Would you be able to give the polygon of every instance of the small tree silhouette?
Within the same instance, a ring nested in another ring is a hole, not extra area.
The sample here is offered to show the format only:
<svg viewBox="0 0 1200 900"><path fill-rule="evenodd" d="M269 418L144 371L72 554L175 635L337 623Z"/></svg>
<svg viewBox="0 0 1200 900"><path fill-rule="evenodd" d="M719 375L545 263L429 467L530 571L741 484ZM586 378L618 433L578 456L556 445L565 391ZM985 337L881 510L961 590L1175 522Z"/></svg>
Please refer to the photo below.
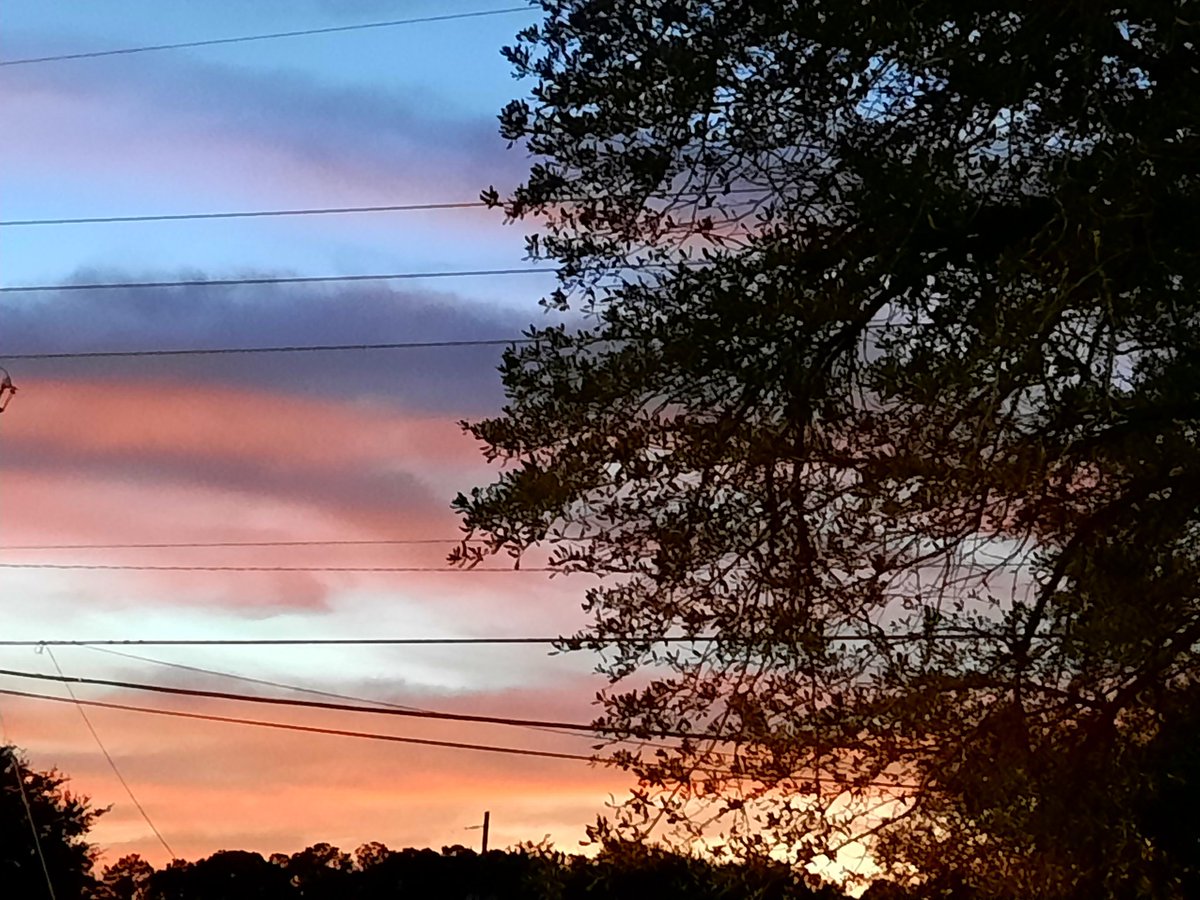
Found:
<svg viewBox="0 0 1200 900"><path fill-rule="evenodd" d="M65 789L68 778L56 770L38 771L31 769L22 754L13 745L0 746L0 879L4 895L37 900L50 896L47 881L48 876L57 897L79 897L97 885L92 873L96 852L84 838L97 818L108 810L93 808L87 798Z"/></svg>

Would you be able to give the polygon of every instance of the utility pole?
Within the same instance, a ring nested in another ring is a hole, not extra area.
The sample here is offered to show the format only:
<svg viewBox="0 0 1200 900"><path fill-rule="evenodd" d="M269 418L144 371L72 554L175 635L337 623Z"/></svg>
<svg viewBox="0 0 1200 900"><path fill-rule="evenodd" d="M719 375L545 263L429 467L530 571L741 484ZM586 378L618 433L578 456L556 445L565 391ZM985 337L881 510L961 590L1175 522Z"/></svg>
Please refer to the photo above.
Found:
<svg viewBox="0 0 1200 900"><path fill-rule="evenodd" d="M488 850L488 846L490 819L490 811L484 810L482 825L469 826L464 830L473 830L482 829L481 853L486 854Z"/></svg>

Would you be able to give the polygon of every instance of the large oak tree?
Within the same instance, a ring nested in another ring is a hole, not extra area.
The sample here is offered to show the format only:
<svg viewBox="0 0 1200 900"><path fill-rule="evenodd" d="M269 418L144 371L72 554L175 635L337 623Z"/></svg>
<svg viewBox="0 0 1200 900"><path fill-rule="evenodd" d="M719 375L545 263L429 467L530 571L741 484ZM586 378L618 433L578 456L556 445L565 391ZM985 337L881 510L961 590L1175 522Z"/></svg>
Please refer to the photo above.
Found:
<svg viewBox="0 0 1200 900"><path fill-rule="evenodd" d="M1127 4L870 0L543 0L544 18L505 52L532 91L502 111L501 133L534 157L528 180L510 195L484 194L529 228L529 254L560 265L560 287L543 301L574 324L535 327L503 357L504 412L468 426L503 467L493 483L457 498L466 527L486 545L464 545L455 559L549 547L556 569L602 576L585 594L591 624L569 643L599 651L610 681L598 723L614 738L675 736L673 746L621 754L639 782L618 823L635 831L671 823L683 840L719 832L744 853L778 847L807 860L861 835L879 864L904 877L961 877L996 895L1140 893L1171 895L1196 876L1196 832L1163 827L1162 811L1182 785L1196 793L1193 734L1200 621L1200 271L1200 80L1195 1L1131 0Z"/></svg>

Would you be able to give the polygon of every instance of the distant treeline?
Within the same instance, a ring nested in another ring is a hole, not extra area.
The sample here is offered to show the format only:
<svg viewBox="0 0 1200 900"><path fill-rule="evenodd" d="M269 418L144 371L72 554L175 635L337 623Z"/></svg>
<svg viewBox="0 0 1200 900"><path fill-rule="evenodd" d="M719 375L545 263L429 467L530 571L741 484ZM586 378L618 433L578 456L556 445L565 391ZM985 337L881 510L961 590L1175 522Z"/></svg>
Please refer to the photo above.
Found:
<svg viewBox="0 0 1200 900"><path fill-rule="evenodd" d="M847 895L828 885L818 885L786 865L716 863L649 848L616 845L591 858L534 848L481 854L463 847L393 851L380 844L366 844L351 855L327 844L318 844L292 855L223 851L194 862L178 860L157 871L138 856L124 857L104 870L99 897L108 900L396 900L616 900L752 900L847 900Z"/></svg>

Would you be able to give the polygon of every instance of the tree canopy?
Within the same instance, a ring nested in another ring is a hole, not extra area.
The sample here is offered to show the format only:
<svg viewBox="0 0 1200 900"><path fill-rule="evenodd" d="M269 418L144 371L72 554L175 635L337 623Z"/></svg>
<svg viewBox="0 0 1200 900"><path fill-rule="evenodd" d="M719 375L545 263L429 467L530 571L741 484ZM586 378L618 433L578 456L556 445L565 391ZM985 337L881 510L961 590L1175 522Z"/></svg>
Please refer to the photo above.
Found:
<svg viewBox="0 0 1200 900"><path fill-rule="evenodd" d="M96 855L85 837L95 821L105 811L94 809L87 798L73 793L66 788L67 778L56 770L42 771L31 769L19 751L10 744L0 747L0 881L6 896L35 899L49 897L48 876L57 897L82 897L94 884L91 873Z"/></svg>
<svg viewBox="0 0 1200 900"><path fill-rule="evenodd" d="M1194 717L1200 613L1200 307L1198 303L1200 63L1194 0L1133 0L1128 4L861 0L542 0L543 18L504 52L532 91L501 112L501 134L533 156L528 180L509 196L483 196L529 226L528 254L560 264L560 287L542 301L570 321L533 327L503 358L504 412L466 426L503 470L455 502L470 533L488 540L456 551L456 562L549 547L555 569L602 576L585 594L590 624L567 643L598 651L610 680L598 722L612 738L676 736L672 748L617 752L638 783L617 824L627 834L670 825L679 841L717 837L745 854L783 848L797 860L819 858L856 836L893 875L930 878L955 869L995 896L1092 896L1133 891L1170 895L1195 874L1195 832L1183 839L1159 819L1182 783L1196 791L1194 761L1183 751Z"/></svg>
<svg viewBox="0 0 1200 900"><path fill-rule="evenodd" d="M566 855L541 845L479 854L461 846L393 851L378 843L361 846L353 859L329 844L317 844L293 855L278 853L265 860L258 852L223 851L193 862L178 860L161 870L147 873L144 861L126 858L105 875L116 900L378 900L622 900L633 897L652 897L656 900L720 900L725 897L752 900L845 900L845 895L828 886L813 888L783 864L738 867L631 845L609 844L593 858Z"/></svg>

